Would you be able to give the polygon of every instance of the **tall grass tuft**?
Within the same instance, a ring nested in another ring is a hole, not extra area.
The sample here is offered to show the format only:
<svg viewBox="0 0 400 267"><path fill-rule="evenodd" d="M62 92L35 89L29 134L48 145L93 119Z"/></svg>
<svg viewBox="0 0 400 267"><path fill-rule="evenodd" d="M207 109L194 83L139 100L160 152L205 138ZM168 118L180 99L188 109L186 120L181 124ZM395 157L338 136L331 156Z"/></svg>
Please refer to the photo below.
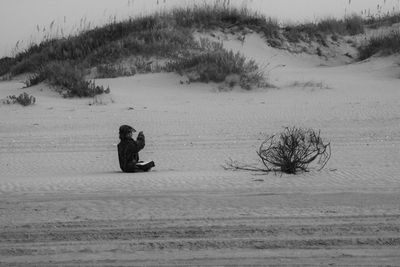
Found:
<svg viewBox="0 0 400 267"><path fill-rule="evenodd" d="M150 31L142 31L108 43L92 51L83 61L90 66L95 66L101 64L114 63L120 59L133 55L139 57L146 56L148 57L153 56L157 56L166 58L171 57L183 50L186 50L196 45L191 33L188 29L167 28L162 30L158 29Z"/></svg>
<svg viewBox="0 0 400 267"><path fill-rule="evenodd" d="M237 8L229 5L229 1L220 2L216 1L213 5L206 4L196 5L190 8L177 8L172 11L172 17L176 24L177 25L183 27L193 27L199 29L229 28L234 26L245 27L253 30L264 33L266 37L276 37L280 27L277 21L271 18L267 19L265 16L252 12L246 8Z"/></svg>
<svg viewBox="0 0 400 267"><path fill-rule="evenodd" d="M2 57L4 58L0 58L0 76L2 76L9 72L9 71L11 68L15 63L15 59L10 57Z"/></svg>
<svg viewBox="0 0 400 267"><path fill-rule="evenodd" d="M289 42L294 42L314 40L323 45L326 45L326 38L325 36L329 34L337 36L338 35L354 35L364 33L364 29L363 20L360 16L352 15L342 19L330 18L326 18L319 21L315 23L306 23L298 25L290 25L284 28L283 34Z"/></svg>
<svg viewBox="0 0 400 267"><path fill-rule="evenodd" d="M365 19L365 24L367 27L375 29L384 26L390 26L397 23L400 23L400 13L398 12L394 12L396 13L388 14L387 14L383 16L370 16Z"/></svg>
<svg viewBox="0 0 400 267"><path fill-rule="evenodd" d="M66 90L66 96L91 97L95 95L104 93L105 91L104 86L96 86L94 82L85 80L84 70L78 66L74 66L68 62L64 61L65 62L53 62L49 64L41 71L40 75L44 77L50 85L56 86L62 89Z"/></svg>
<svg viewBox="0 0 400 267"><path fill-rule="evenodd" d="M8 96L4 99L1 100L1 103L6 104L15 104L17 103L23 106L27 106L35 104L36 100L36 99L34 96L30 95L25 92L23 92L18 96L12 95Z"/></svg>
<svg viewBox="0 0 400 267"><path fill-rule="evenodd" d="M235 53L226 50L218 43L204 42L200 46L205 49L202 51L197 53L193 53L171 61L167 63L166 68L167 71L174 71L182 74L186 73L191 81L200 82L214 82L218 83L226 81L227 77L232 75L236 75L240 78L238 82L241 87L250 90L253 86L262 87L267 85L264 77L263 72L253 60L248 61L244 56L239 53Z"/></svg>
<svg viewBox="0 0 400 267"><path fill-rule="evenodd" d="M388 55L400 52L400 30L394 30L387 34L373 37L368 41L366 45L359 47L359 56L360 60L364 60L380 52L383 55Z"/></svg>
<svg viewBox="0 0 400 267"><path fill-rule="evenodd" d="M105 93L107 89L102 86L96 86L94 82L90 80L86 80L84 75L85 71L82 67L72 65L72 64L67 61L61 61L59 62L52 62L42 67L39 71L29 78L30 79L26 82L27 86L31 86L43 81L47 82L50 85L56 87L56 89L66 97L71 97L75 96L82 97L91 97L100 94Z"/></svg>
<svg viewBox="0 0 400 267"><path fill-rule="evenodd" d="M350 35L354 35L364 33L364 23L363 18L357 15L352 15L350 16L345 18L344 22L345 26L345 32L349 34Z"/></svg>

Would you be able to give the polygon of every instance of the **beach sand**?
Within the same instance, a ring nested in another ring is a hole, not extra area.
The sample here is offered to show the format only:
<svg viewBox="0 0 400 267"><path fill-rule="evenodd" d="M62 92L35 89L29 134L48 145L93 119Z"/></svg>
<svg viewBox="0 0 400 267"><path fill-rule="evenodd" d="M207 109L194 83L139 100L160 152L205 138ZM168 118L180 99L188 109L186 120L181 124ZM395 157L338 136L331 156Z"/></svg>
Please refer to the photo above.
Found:
<svg viewBox="0 0 400 267"><path fill-rule="evenodd" d="M244 42L225 40L225 46L241 52L265 66L270 82L279 88L219 91L216 84L186 83L186 78L175 74L149 74L120 78L96 80L96 84L110 85L111 94L92 99L65 99L43 84L25 89L19 79L0 82L0 97L26 92L35 96L38 102L32 106L0 105L0 264L49 266L58 265L76 266L227 265L374 265L396 266L400 261L400 131L399 56L379 57L354 64L302 54L294 54L268 47L256 35L249 35ZM320 129L322 137L331 142L332 156L325 169L296 175L276 174L263 175L244 171L227 171L220 166L230 159L252 164L261 164L255 152L267 135L282 131L286 125ZM146 135L146 146L140 154L142 160L154 160L157 166L148 173L121 173L117 156L118 126L128 123Z"/></svg>

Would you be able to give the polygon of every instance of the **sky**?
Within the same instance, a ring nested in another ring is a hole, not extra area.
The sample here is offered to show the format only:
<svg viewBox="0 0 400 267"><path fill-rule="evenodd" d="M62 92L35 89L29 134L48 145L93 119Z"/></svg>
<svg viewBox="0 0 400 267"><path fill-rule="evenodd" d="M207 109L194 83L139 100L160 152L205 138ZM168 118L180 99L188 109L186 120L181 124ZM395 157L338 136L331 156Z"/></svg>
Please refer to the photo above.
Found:
<svg viewBox="0 0 400 267"><path fill-rule="evenodd" d="M194 4L213 3L219 0L201 0L197 1L191 0L0 0L0 57L13 55L20 50L25 48L31 43L39 43L45 35L55 36L68 35L82 29L102 25L114 19L121 20L133 16L143 15L158 11L167 10L176 6L185 6ZM229 0L231 5L240 6L245 6L250 9L275 18L282 22L300 22L313 21L327 17L336 17L341 18L346 15L353 13L359 14L363 11L377 13L378 4L382 12L393 11L400 12L400 0Z"/></svg>

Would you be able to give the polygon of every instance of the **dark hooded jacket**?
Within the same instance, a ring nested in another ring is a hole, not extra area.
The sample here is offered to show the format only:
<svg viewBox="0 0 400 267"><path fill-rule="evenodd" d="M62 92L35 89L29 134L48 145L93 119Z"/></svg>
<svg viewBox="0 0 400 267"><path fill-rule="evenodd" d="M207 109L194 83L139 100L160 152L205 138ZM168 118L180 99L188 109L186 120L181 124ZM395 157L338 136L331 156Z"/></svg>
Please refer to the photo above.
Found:
<svg viewBox="0 0 400 267"><path fill-rule="evenodd" d="M139 151L143 149L145 145L145 138L143 134L139 132L139 134L136 141L134 139L130 138L123 138L118 145L118 154L120 167L123 172L134 172L138 170L137 166L136 168L136 163L139 162Z"/></svg>

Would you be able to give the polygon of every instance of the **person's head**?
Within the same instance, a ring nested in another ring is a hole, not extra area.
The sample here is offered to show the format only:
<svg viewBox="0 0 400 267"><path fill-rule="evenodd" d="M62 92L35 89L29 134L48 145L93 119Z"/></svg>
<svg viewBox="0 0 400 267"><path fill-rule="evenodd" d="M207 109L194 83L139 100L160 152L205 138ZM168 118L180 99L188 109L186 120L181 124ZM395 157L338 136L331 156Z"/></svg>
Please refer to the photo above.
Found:
<svg viewBox="0 0 400 267"><path fill-rule="evenodd" d="M137 131L134 128L128 125L123 125L119 127L119 139L122 140L133 137L132 136L132 133Z"/></svg>

